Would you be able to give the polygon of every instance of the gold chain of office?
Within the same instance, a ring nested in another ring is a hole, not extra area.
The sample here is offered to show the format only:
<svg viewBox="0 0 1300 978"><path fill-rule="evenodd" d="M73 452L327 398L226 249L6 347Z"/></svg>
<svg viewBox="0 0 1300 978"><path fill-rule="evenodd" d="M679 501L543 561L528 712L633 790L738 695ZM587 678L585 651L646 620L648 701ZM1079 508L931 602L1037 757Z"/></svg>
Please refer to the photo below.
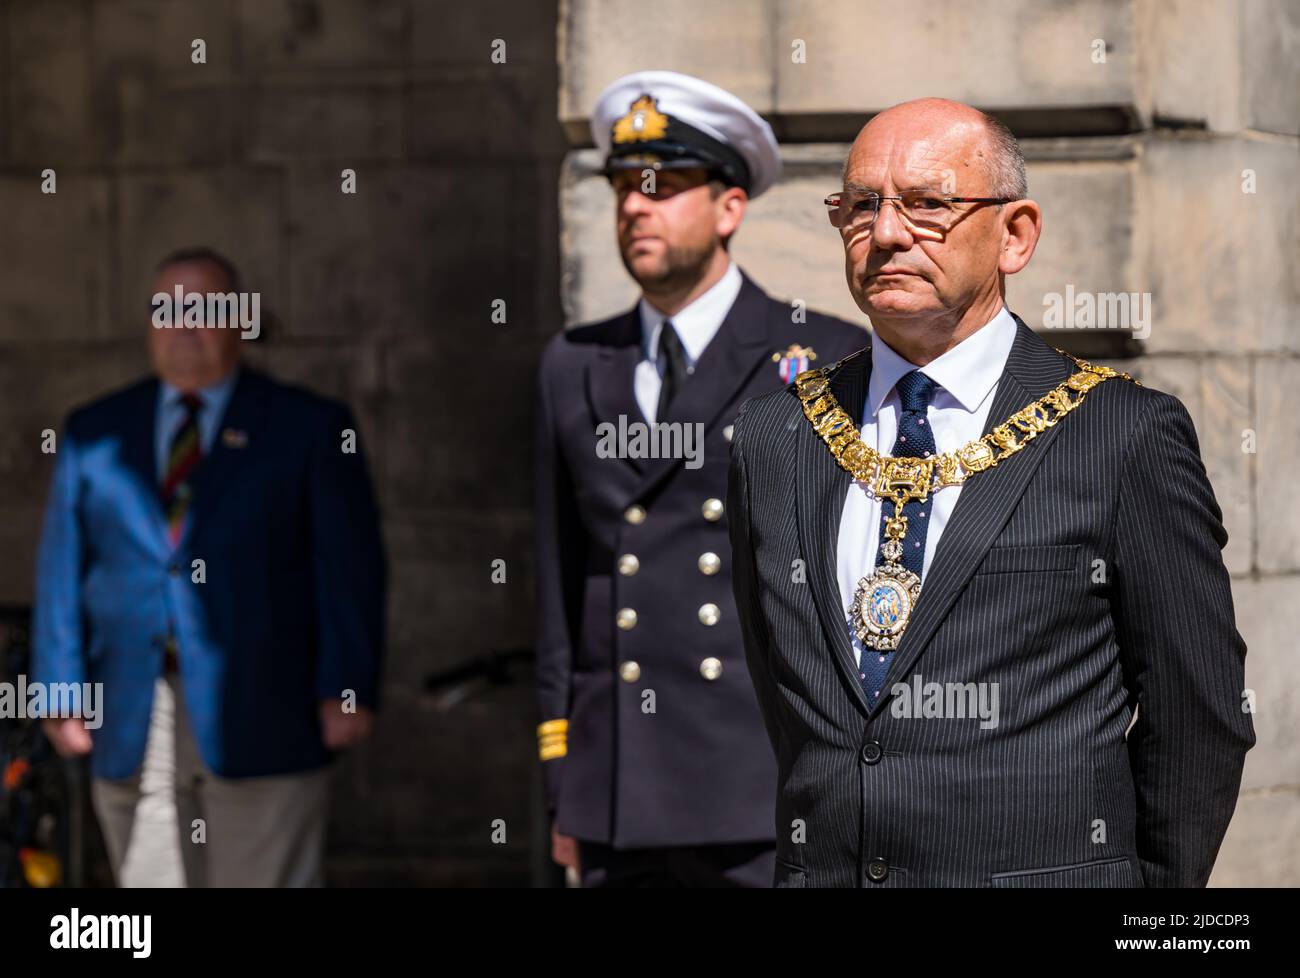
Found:
<svg viewBox="0 0 1300 978"><path fill-rule="evenodd" d="M1016 412L979 439L971 441L955 451L923 458L885 456L862 441L857 427L830 391L827 367L807 371L796 377L795 386L805 414L842 468L857 480L870 484L878 496L903 504L914 499L924 501L931 491L964 483L971 475L994 467L1000 462L1024 448L1026 444L1080 405L1091 388L1116 376L1137 383L1129 374L1091 363L1059 350L1082 368L1044 396Z"/></svg>
<svg viewBox="0 0 1300 978"><path fill-rule="evenodd" d="M898 647L921 591L920 577L900 564L908 520L902 509L910 500L924 501L932 491L964 483L971 475L993 468L1080 405L1090 389L1116 376L1138 383L1128 374L1084 361L1059 350L1081 368L1053 390L1015 413L981 437L952 452L923 458L884 456L862 441L859 430L831 392L826 367L806 372L796 377L795 386L805 414L840 466L858 481L869 484L878 498L894 502L894 515L886 519L885 536L874 573L859 581L849 613L855 632L865 645L884 653Z"/></svg>

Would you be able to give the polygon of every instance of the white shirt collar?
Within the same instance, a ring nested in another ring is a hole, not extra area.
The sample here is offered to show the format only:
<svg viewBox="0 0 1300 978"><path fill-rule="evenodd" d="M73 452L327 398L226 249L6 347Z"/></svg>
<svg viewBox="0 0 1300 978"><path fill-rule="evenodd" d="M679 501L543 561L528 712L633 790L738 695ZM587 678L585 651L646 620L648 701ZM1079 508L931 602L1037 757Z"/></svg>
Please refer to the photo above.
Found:
<svg viewBox="0 0 1300 978"><path fill-rule="evenodd" d="M716 333L735 301L743 284L743 278L737 265L731 260L725 273L711 288L673 316L667 317L642 297L638 305L642 330L643 358L653 362L657 361L659 336L664 319L670 318L684 348L690 367L694 365Z"/></svg>
<svg viewBox="0 0 1300 978"><path fill-rule="evenodd" d="M999 380L1015 338L1017 325L1004 304L998 314L980 329L922 368L908 361L881 340L878 334L873 334L872 351L872 366L867 405L868 418L875 416L901 376L918 368L946 391L968 412L975 411Z"/></svg>

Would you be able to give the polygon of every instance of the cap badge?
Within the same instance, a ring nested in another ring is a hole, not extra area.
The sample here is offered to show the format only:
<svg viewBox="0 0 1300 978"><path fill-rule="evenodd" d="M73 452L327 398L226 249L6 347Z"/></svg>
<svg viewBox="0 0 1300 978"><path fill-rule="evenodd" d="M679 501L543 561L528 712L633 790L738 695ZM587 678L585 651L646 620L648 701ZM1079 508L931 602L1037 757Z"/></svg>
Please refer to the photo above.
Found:
<svg viewBox="0 0 1300 978"><path fill-rule="evenodd" d="M613 127L613 142L618 143L640 142L660 139L665 136L669 120L666 115L658 111L655 99L648 94L644 94L632 103L627 114L618 120Z"/></svg>

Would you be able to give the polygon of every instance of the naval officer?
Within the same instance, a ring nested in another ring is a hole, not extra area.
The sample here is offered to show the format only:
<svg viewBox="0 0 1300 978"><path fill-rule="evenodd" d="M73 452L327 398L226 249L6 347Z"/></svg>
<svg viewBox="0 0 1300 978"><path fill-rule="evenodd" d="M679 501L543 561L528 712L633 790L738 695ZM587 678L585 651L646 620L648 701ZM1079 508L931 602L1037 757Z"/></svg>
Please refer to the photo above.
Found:
<svg viewBox="0 0 1300 978"><path fill-rule="evenodd" d="M864 329L771 298L735 264L728 251L750 202L772 186L781 172L778 147L769 125L734 95L694 77L650 70L616 80L600 95L590 122L616 202L616 243L628 273L642 290L637 305L612 319L567 330L548 344L540 367L536 459L539 736L556 861L578 869L585 886L771 886L773 876L775 766L746 667L732 590L725 496L732 423L745 399L786 384L814 363L831 363L868 344Z"/></svg>

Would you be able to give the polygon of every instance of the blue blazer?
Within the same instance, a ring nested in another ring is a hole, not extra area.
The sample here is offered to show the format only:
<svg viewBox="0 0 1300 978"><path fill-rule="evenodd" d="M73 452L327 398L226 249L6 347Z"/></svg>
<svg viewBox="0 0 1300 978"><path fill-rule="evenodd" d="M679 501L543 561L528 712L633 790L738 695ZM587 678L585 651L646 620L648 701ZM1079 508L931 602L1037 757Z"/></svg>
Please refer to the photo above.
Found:
<svg viewBox="0 0 1300 978"><path fill-rule="evenodd" d="M59 443L38 558L32 678L45 683L103 682L100 729L93 731L92 773L98 778L121 779L135 775L143 761L156 678L163 674L163 649L169 621L177 634L181 681L199 751L208 768L222 777L262 776L308 770L330 762L318 721L318 702L354 689L358 705L377 706L384 621L385 562L376 507L362 452L344 453L344 429L358 430L347 407L243 366L212 446L194 473L187 527L176 549L170 547L158 486L154 432L158 380L146 379L70 414ZM206 579L196 584L198 559Z"/></svg>

